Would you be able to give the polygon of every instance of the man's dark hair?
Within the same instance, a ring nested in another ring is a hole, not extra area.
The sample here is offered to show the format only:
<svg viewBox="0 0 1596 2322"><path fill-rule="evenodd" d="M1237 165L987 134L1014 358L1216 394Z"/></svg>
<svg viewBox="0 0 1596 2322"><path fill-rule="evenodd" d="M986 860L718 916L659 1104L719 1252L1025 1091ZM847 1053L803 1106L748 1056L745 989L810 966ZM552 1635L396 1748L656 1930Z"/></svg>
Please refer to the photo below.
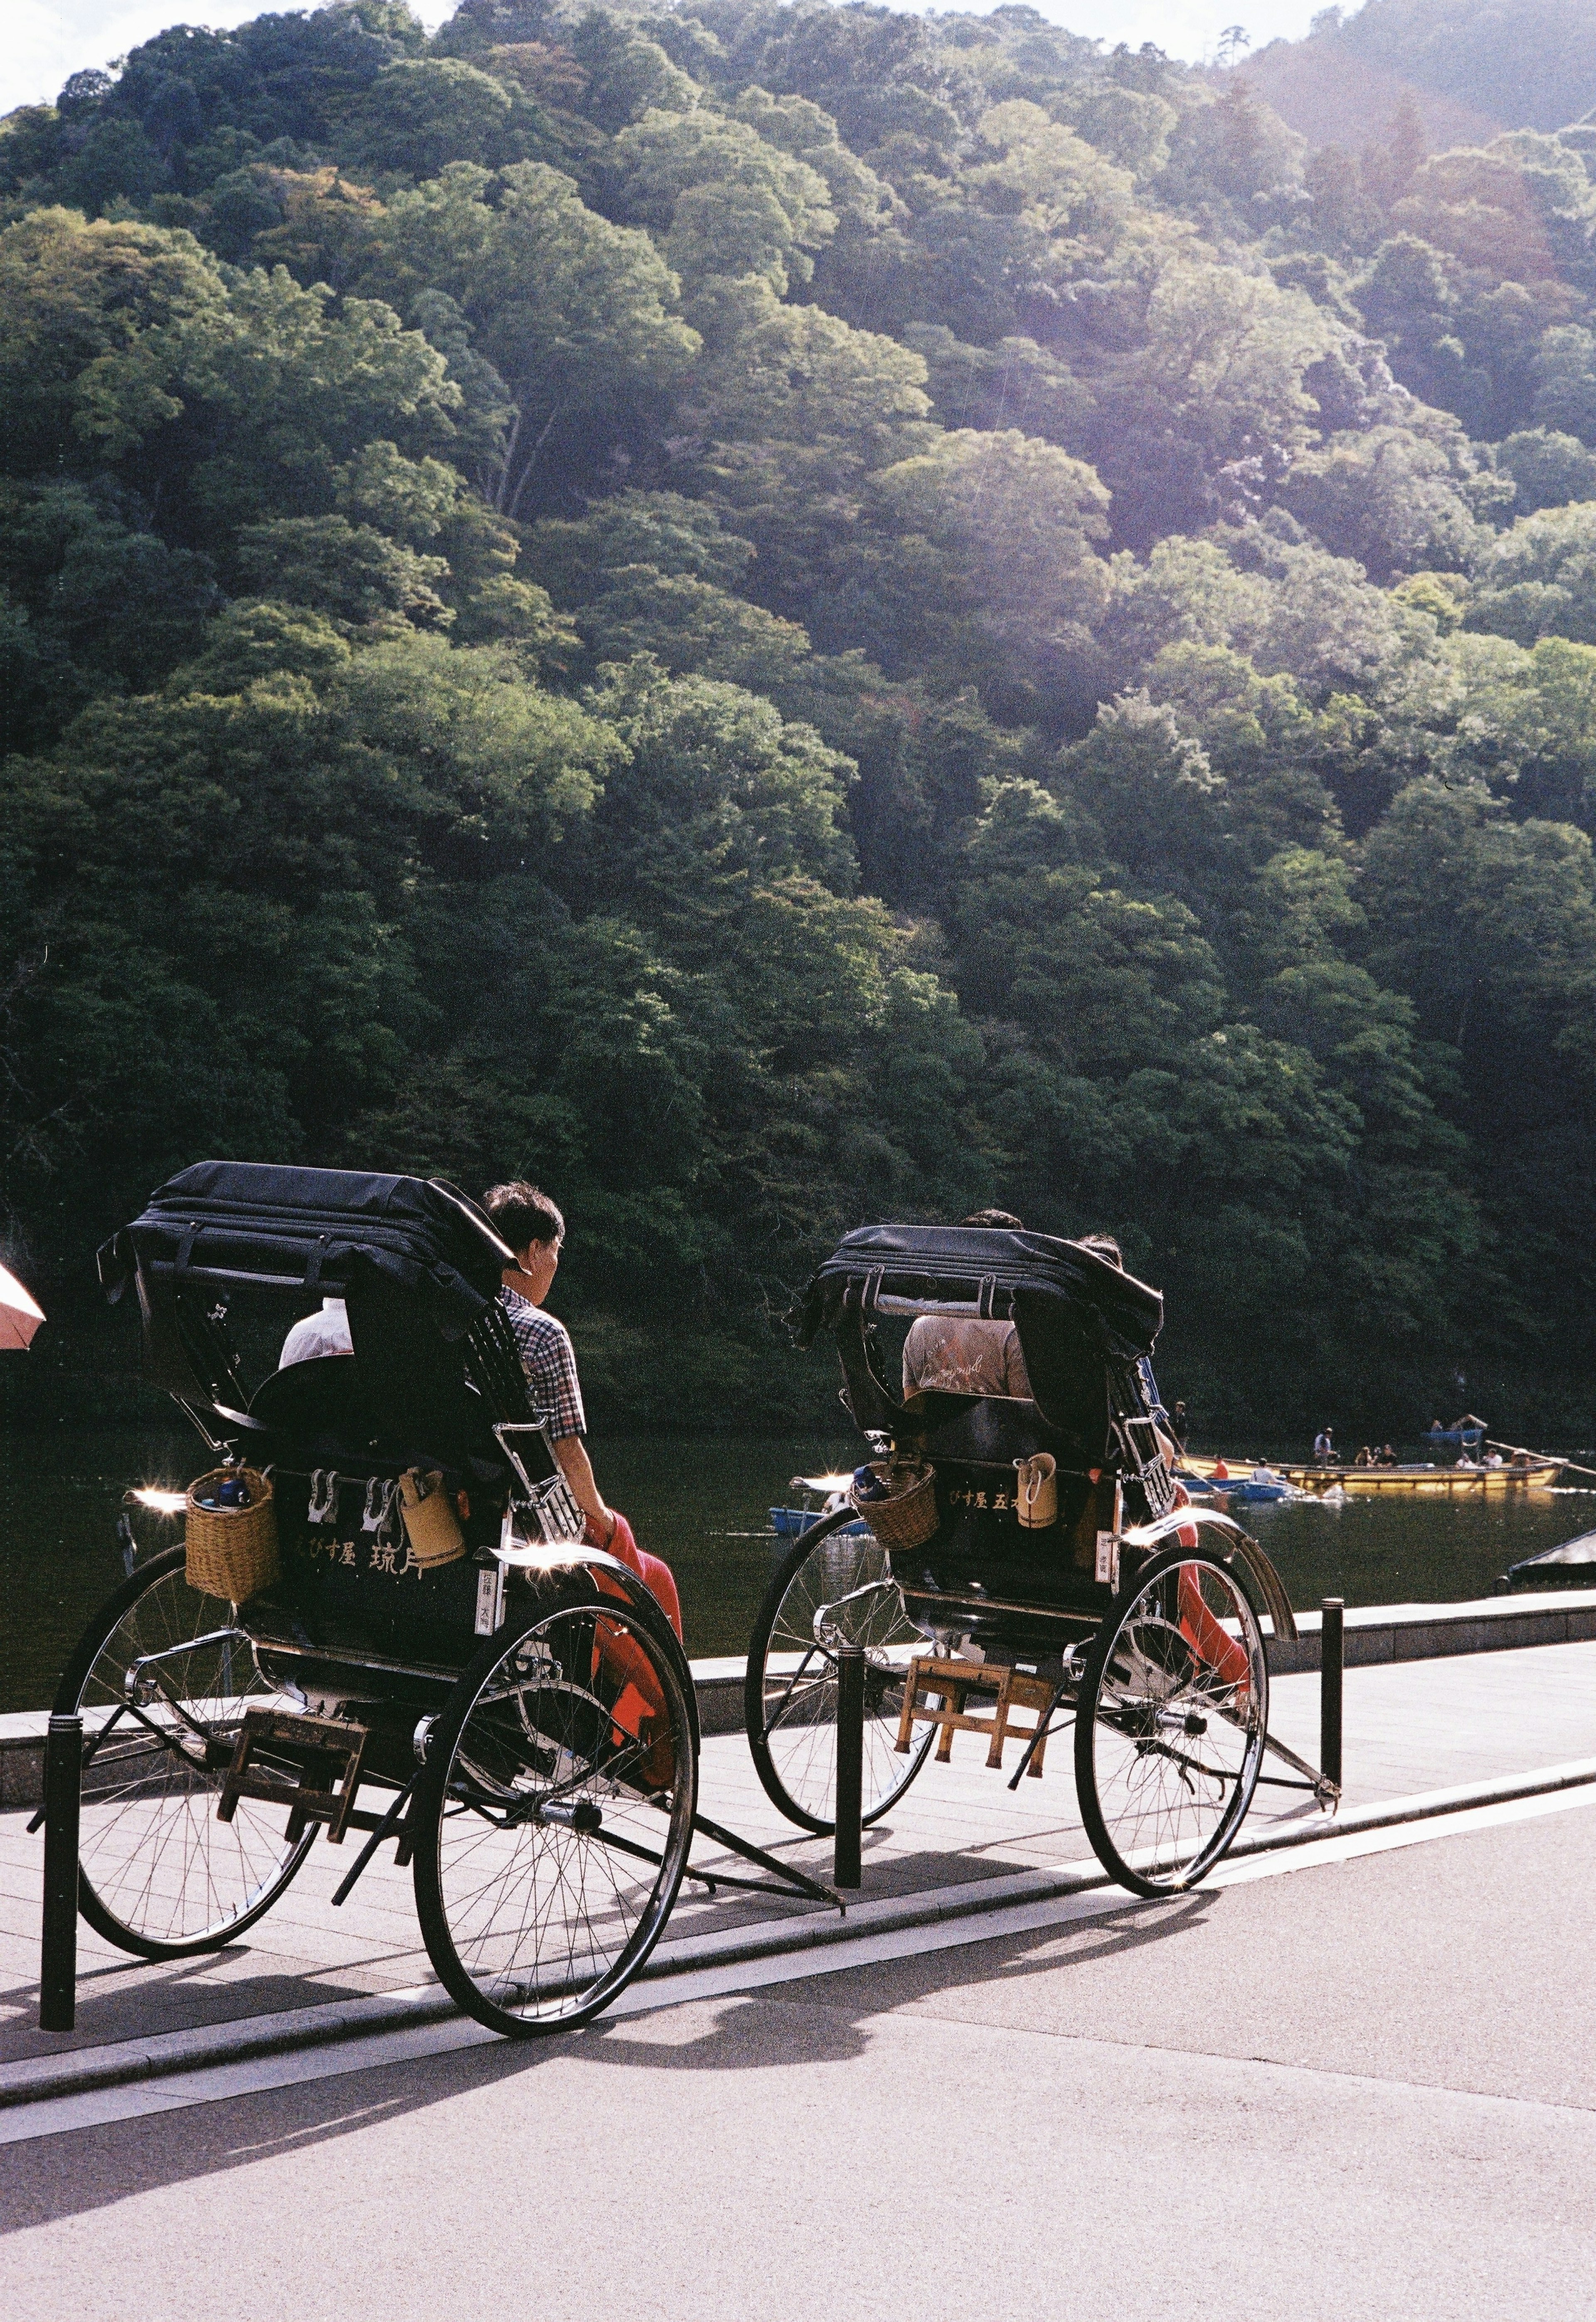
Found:
<svg viewBox="0 0 1596 2322"><path fill-rule="evenodd" d="M1014 1214L999 1209L989 1208L980 1210L966 1216L959 1221L962 1227L1024 1230L1022 1220Z"/></svg>
<svg viewBox="0 0 1596 2322"><path fill-rule="evenodd" d="M524 1181L514 1181L490 1187L482 1197L482 1205L498 1233L517 1255L533 1243L546 1245L564 1239L565 1221L557 1205L536 1186Z"/></svg>
<svg viewBox="0 0 1596 2322"><path fill-rule="evenodd" d="M1108 1233L1093 1232L1076 1237L1077 1246L1106 1258L1109 1263L1123 1270L1124 1262L1120 1245L1115 1237Z"/></svg>

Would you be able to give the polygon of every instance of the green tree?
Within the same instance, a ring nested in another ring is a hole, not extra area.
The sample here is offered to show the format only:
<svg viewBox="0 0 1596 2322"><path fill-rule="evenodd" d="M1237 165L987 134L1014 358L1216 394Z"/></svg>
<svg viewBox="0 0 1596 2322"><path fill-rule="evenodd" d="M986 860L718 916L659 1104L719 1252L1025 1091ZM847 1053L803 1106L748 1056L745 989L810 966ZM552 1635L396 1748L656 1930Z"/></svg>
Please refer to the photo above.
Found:
<svg viewBox="0 0 1596 2322"><path fill-rule="evenodd" d="M1526 517L1496 539L1479 562L1469 605L1472 624L1530 645L1539 637L1556 635L1596 645L1596 501L1582 500Z"/></svg>
<svg viewBox="0 0 1596 2322"><path fill-rule="evenodd" d="M495 508L515 517L562 462L588 471L625 434L631 417L679 378L698 347L697 334L677 316L677 280L642 232L616 226L586 207L572 179L543 164L524 161L503 172L495 206L487 202L488 177L464 164L451 164L441 178L394 200L374 237L373 279L398 290L423 282L452 297L474 329L477 346L509 386L513 415L493 472L483 479Z"/></svg>
<svg viewBox="0 0 1596 2322"><path fill-rule="evenodd" d="M1515 432L1496 448L1496 465L1512 480L1516 489L1511 512L1517 516L1529 515L1574 500L1596 498L1596 453L1573 435L1544 427Z"/></svg>
<svg viewBox="0 0 1596 2322"><path fill-rule="evenodd" d="M406 58L385 68L350 110L342 131L351 159L360 167L430 178L451 161L497 163L501 159L514 109L511 94L498 79L459 58Z"/></svg>

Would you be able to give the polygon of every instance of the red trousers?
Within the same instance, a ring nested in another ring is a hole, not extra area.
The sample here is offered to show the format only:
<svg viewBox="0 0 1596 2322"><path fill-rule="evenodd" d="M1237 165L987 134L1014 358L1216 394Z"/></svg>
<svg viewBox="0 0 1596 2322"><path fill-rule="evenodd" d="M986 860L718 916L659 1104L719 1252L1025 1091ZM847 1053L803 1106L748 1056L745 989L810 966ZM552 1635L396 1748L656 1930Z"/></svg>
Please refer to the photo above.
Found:
<svg viewBox="0 0 1596 2322"><path fill-rule="evenodd" d="M652 1665L632 1637L600 1623L596 1646L596 1676L601 1668L610 1682L620 1687L612 1709L615 1722L622 1734L644 1740L666 1710ZM663 1609L679 1640L683 1636L679 1595L671 1571L663 1560L639 1550L629 1521L616 1512L616 1529L608 1551L643 1580ZM668 1735L662 1737L643 1766L649 1780L663 1783L670 1778L670 1747ZM595 1577L602 1592L619 1596L622 1589L613 1577L599 1571Z"/></svg>
<svg viewBox="0 0 1596 2322"><path fill-rule="evenodd" d="M1181 1631L1202 1659L1208 1662L1226 1684L1243 1685L1248 1674L1248 1656L1209 1612L1202 1597L1195 1567L1181 1567L1178 1586L1178 1604ZM1195 1549L1199 1543L1199 1526L1183 1524L1175 1535L1181 1546ZM1175 1486L1175 1505L1181 1506L1190 1504L1185 1486Z"/></svg>

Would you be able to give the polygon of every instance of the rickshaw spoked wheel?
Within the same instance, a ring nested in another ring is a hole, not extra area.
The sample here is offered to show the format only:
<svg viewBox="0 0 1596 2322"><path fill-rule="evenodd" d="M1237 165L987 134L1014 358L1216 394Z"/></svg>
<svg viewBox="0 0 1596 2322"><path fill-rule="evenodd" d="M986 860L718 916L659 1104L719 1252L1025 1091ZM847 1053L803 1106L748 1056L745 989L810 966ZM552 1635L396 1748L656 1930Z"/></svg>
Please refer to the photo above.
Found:
<svg viewBox="0 0 1596 2322"><path fill-rule="evenodd" d="M415 1799L415 1893L423 1936L438 1977L464 2010L498 2034L524 2038L578 2027L597 2015L643 1968L673 1907L690 1849L697 1789L697 1742L688 1663L663 1613L601 1593L584 1577L541 1598L524 1599L467 1667L433 1730Z"/></svg>
<svg viewBox="0 0 1596 2322"><path fill-rule="evenodd" d="M867 1653L862 1820L868 1824L880 1818L902 1796L926 1761L936 1732L931 1726L900 1756L896 1743L909 1658L928 1649L925 1634L908 1617L890 1577L888 1555L872 1535L848 1535L856 1513L850 1505L808 1527L781 1559L765 1595L750 1641L745 1674L744 1724L755 1769L766 1795L789 1820L818 1836L834 1829L837 1691L834 1659L816 1631L816 1614L828 1607L824 1633L863 1647Z"/></svg>
<svg viewBox="0 0 1596 2322"><path fill-rule="evenodd" d="M278 1701L227 1602L203 1595L187 1584L185 1549L179 1545L148 1560L99 1608L65 1667L54 1709L85 1719L85 1763L80 1809L79 1906L83 1917L107 1943L149 1960L172 1959L216 1950L233 1942L268 1910L298 1871L316 1834L315 1825L290 1842L282 1807L242 1798L231 1823L218 1822L215 1806L245 1707ZM127 1676L135 1661L148 1672L130 1700Z"/></svg>
<svg viewBox="0 0 1596 2322"><path fill-rule="evenodd" d="M1087 1834L1100 1862L1115 1880L1144 1897L1169 1896L1192 1888L1221 1859L1238 1832L1254 1794L1264 1751L1268 1706L1268 1666L1258 1618L1235 1574L1213 1553L1173 1545L1157 1553L1130 1581L1107 1618L1088 1658L1075 1719L1075 1762L1080 1805Z"/></svg>

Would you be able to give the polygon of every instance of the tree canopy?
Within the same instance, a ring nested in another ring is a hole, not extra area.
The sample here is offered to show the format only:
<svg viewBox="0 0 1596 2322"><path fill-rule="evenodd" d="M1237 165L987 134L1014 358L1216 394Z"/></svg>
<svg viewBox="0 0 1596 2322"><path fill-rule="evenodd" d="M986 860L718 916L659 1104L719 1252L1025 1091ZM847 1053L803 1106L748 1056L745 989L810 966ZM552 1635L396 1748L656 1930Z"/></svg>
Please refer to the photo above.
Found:
<svg viewBox="0 0 1596 2322"><path fill-rule="evenodd" d="M69 1298L94 1243L165 1173L207 1152L543 1180L571 1219L568 1273L602 1408L654 1421L793 1416L830 1392L772 1326L829 1240L866 1217L947 1217L999 1200L1046 1230L1110 1229L1169 1296L1169 1377L1213 1423L1423 1425L1464 1374L1469 1401L1589 1440L1596 1278L1596 129L1559 109L1586 69L1586 12L1382 0L1313 35L1521 127L1433 153L1411 105L1358 155L1293 135L1236 74L1076 37L1025 6L915 16L861 0L469 0L433 35L397 0L336 0L216 32L178 25L0 123L0 650L5 678L5 1190L10 1251Z"/></svg>

